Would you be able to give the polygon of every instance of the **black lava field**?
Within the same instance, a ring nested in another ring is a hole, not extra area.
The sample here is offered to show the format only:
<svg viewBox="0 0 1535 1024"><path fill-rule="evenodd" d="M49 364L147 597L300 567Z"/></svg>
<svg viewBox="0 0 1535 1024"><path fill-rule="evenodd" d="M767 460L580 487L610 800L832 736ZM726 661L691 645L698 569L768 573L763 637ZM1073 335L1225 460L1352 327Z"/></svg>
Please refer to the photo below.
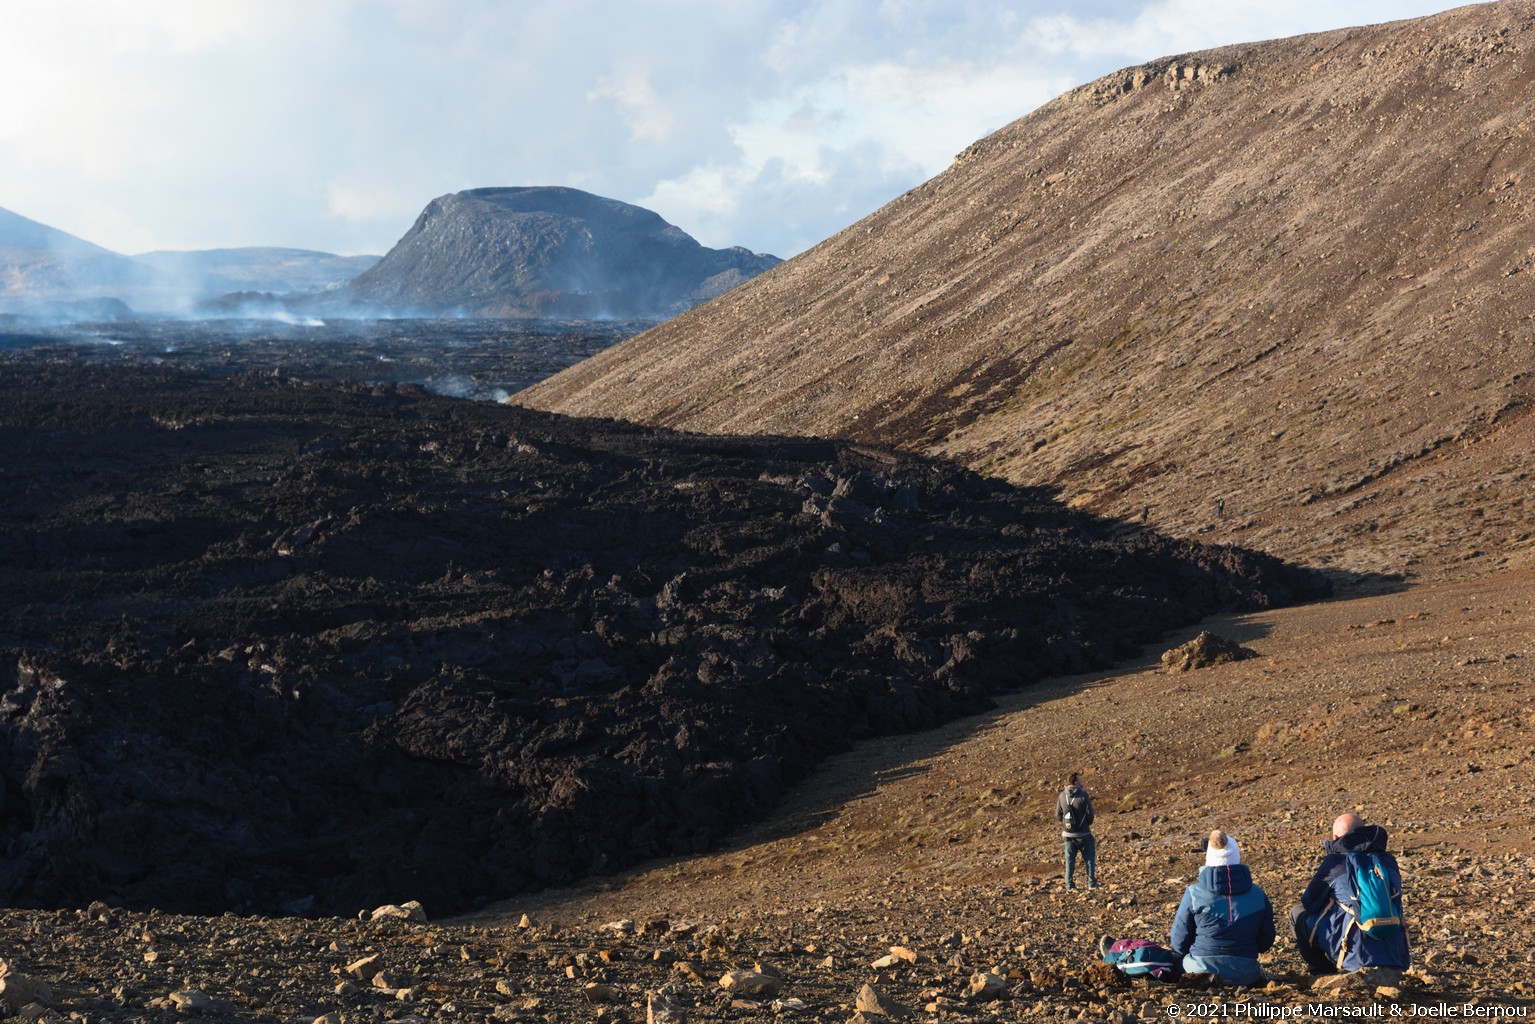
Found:
<svg viewBox="0 0 1535 1024"><path fill-rule="evenodd" d="M0 900L20 906L116 905L187 912L355 913L359 907L419 898L435 916L656 856L701 851L761 813L823 757L865 737L917 729L986 708L991 694L1123 659L1169 630L1220 610L1253 609L1321 596L1322 580L1263 555L1184 542L1070 511L1042 490L1018 488L937 462L832 441L691 436L443 397L417 386L247 371L229 375L122 360L83 361L46 348L0 359Z"/></svg>
<svg viewBox="0 0 1535 1024"><path fill-rule="evenodd" d="M97 323L53 323L0 314L0 352L26 353L35 358L109 365L161 365L195 369L222 376L248 370L280 368L306 380L417 384L434 393L469 399L499 400L653 325L647 321L567 321L463 318L321 319L315 317L196 319L127 318Z"/></svg>

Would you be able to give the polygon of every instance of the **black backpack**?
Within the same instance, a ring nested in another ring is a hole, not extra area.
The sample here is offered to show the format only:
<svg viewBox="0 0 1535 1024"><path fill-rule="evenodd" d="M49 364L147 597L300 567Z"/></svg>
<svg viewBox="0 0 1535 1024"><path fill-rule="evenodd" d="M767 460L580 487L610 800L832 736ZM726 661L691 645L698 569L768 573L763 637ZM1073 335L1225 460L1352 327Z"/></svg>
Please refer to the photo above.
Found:
<svg viewBox="0 0 1535 1024"><path fill-rule="evenodd" d="M1085 791L1078 789L1068 799L1063 820L1064 831L1081 832L1092 823L1093 817L1090 801Z"/></svg>

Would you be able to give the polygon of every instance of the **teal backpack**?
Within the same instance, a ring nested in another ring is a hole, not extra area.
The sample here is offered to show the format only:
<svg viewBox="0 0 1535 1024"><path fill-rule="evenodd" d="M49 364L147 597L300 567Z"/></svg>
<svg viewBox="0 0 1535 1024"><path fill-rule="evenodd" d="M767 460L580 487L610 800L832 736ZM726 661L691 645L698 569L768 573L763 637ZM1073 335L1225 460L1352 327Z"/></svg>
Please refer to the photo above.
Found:
<svg viewBox="0 0 1535 1024"><path fill-rule="evenodd" d="M1358 907L1353 911L1357 927L1365 934L1373 938L1381 938L1400 929L1403 923L1401 892L1393 889L1391 876L1377 856L1368 852L1346 854L1350 877L1357 895Z"/></svg>

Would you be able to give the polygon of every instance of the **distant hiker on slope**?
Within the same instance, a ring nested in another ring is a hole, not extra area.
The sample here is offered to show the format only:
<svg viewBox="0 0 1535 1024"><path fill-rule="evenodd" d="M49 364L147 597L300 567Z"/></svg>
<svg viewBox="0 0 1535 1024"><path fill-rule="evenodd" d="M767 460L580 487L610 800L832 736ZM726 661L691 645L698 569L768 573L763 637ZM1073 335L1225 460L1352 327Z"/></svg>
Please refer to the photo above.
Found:
<svg viewBox="0 0 1535 1024"><path fill-rule="evenodd" d="M1096 842L1091 830L1094 817L1090 796L1081 785L1079 775L1072 772L1058 798L1057 807L1057 818L1061 825L1065 860L1065 889L1074 890L1074 870L1076 857L1080 853L1086 870L1088 889L1099 889L1096 870Z"/></svg>
<svg viewBox="0 0 1535 1024"><path fill-rule="evenodd" d="M1402 909L1402 886L1399 868L1392 854L1386 851L1387 833L1381 826L1366 825L1356 814L1344 813L1333 822L1333 840L1323 842L1326 853L1297 905L1289 910L1290 926L1299 951L1312 974L1347 972L1366 967L1383 967L1405 971L1411 960Z"/></svg>
<svg viewBox="0 0 1535 1024"><path fill-rule="evenodd" d="M1266 978L1256 957L1271 948L1277 936L1272 905L1263 890L1252 882L1249 866L1241 863L1238 842L1219 829L1209 835L1205 853L1205 866L1200 869L1196 883L1186 888L1172 924L1169 946L1181 956L1184 973L1216 975L1222 983L1234 985L1256 985Z"/></svg>

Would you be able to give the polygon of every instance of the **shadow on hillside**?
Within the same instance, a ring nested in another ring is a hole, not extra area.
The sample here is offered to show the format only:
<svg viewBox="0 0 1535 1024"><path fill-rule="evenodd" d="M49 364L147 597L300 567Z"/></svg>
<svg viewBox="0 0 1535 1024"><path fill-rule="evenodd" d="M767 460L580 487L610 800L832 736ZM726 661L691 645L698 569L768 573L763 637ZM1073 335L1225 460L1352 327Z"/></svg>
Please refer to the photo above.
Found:
<svg viewBox="0 0 1535 1024"><path fill-rule="evenodd" d="M997 695L994 709L949 722L927 731L865 741L851 751L832 757L786 795L777 812L760 824L739 831L719 852L731 852L810 831L836 819L852 804L875 793L883 785L930 771L928 763L957 745L983 735L1012 716L1052 701L1067 698L1106 680L1161 671L1162 652L1185 643L1206 630L1243 645L1259 643L1271 633L1273 627L1251 614L1224 614L1169 633L1162 640L1145 646L1139 655L1102 670L1044 679L1018 690Z"/></svg>
<svg viewBox="0 0 1535 1024"><path fill-rule="evenodd" d="M721 851L741 850L766 841L791 837L836 819L848 805L872 794L883 784L929 771L925 763L958 744L986 733L1006 718L1042 704L1072 696L1104 680L1161 671L1162 653L1185 643L1206 630L1242 645L1258 645L1272 633L1271 624L1253 613L1223 613L1168 633L1159 641L1146 645L1139 655L1100 671L1043 679L1013 692L996 695L994 709L944 724L928 731L866 741L852 751L831 758L787 794L778 811L763 823L741 830ZM1321 571L1333 585L1334 593L1324 601L1339 601L1402 592L1412 583L1406 575L1365 573L1334 569Z"/></svg>
<svg viewBox="0 0 1535 1024"><path fill-rule="evenodd" d="M872 739L825 761L805 779L790 789L768 819L740 830L705 856L728 856L768 842L792 838L834 821L863 799L873 796L882 786L930 773L934 761L952 748L987 733L1012 716L1049 702L1070 697L1105 680L1160 671L1162 652L1186 642L1205 629L1242 644L1259 643L1271 633L1271 626L1251 613L1231 613L1212 617L1168 634L1161 640L1145 646L1139 655L1107 669L1041 680L1011 693L999 694L991 710L945 723L927 731ZM614 874L585 880L572 886L517 898L517 909L537 910L543 906L562 903L576 895L621 889L632 879L693 860L688 856L647 862ZM474 918L506 911L508 905L487 907Z"/></svg>
<svg viewBox="0 0 1535 1024"><path fill-rule="evenodd" d="M1341 569L1326 568L1317 570L1334 586L1333 600L1398 593L1408 589L1414 581L1411 575L1404 573L1361 573Z"/></svg>

